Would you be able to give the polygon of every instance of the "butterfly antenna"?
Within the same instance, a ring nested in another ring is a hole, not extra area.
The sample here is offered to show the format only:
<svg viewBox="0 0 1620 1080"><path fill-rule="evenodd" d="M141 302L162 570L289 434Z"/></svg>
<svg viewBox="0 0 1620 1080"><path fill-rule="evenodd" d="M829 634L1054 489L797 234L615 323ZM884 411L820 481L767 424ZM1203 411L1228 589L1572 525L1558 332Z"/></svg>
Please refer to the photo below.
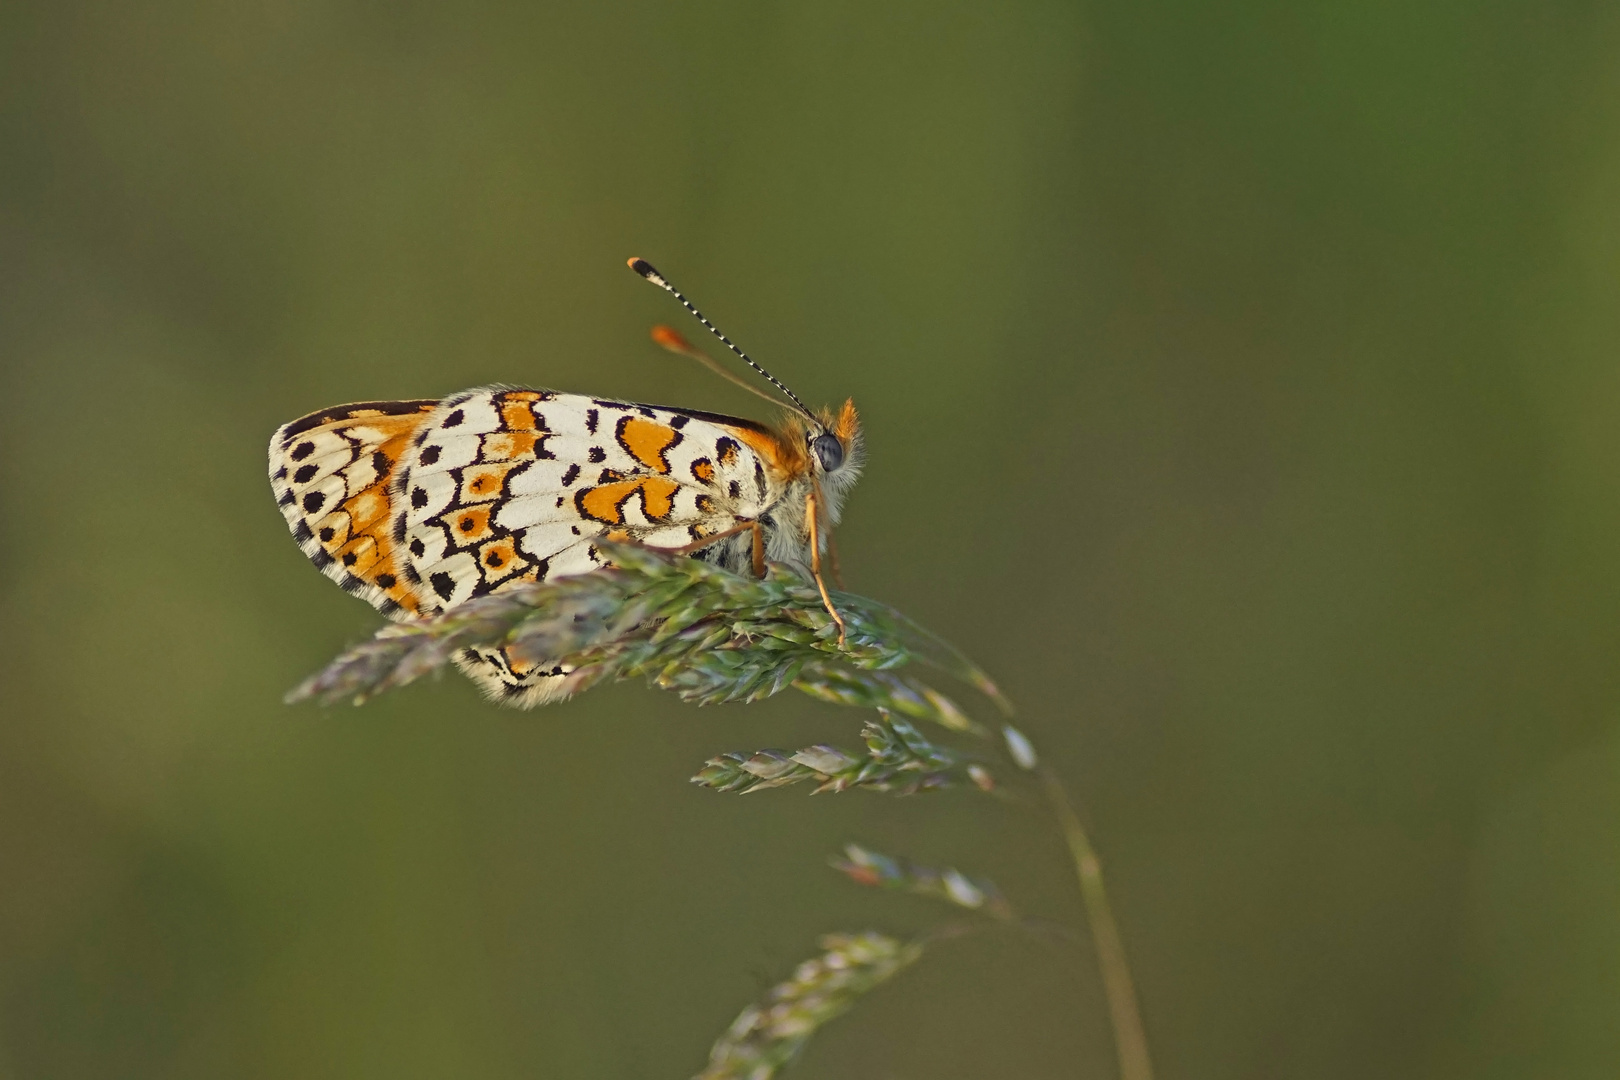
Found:
<svg viewBox="0 0 1620 1080"><path fill-rule="evenodd" d="M629 267L643 277L671 294L705 327L733 352L786 396L801 412L814 421L816 417L795 394L730 340L701 313L693 304L649 263L640 258L634 257L626 261Z"/></svg>
<svg viewBox="0 0 1620 1080"><path fill-rule="evenodd" d="M666 325L660 324L653 327L650 335L653 341L670 352L693 359L715 374L752 394L777 405L782 404L779 399L724 367L705 353L695 347L676 330Z"/></svg>

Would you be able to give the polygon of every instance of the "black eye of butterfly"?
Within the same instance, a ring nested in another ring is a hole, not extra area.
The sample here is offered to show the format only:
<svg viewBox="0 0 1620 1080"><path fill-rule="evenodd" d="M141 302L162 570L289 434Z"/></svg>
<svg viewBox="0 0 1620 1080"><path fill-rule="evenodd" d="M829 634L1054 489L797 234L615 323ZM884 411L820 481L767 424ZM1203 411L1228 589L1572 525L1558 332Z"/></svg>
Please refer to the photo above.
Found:
<svg viewBox="0 0 1620 1080"><path fill-rule="evenodd" d="M842 465L844 456L843 448L835 436L828 434L823 434L814 438L811 443L824 471L829 472L835 471Z"/></svg>

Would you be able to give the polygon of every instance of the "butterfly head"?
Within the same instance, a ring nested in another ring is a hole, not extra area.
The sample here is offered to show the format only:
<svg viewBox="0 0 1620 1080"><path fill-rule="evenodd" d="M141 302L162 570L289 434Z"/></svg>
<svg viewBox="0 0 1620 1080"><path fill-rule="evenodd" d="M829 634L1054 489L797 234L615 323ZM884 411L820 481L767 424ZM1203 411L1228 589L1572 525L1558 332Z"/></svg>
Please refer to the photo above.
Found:
<svg viewBox="0 0 1620 1080"><path fill-rule="evenodd" d="M829 483L842 474L853 478L863 464L864 446L858 414L851 398L843 404L836 416L829 410L822 410L813 426L807 425L806 438L818 477Z"/></svg>
<svg viewBox="0 0 1620 1080"><path fill-rule="evenodd" d="M783 422L783 441L803 448L800 469L805 477L816 482L827 498L834 521L845 494L857 479L864 463L864 444L858 414L852 400L847 400L837 414L825 409L813 414L788 413Z"/></svg>

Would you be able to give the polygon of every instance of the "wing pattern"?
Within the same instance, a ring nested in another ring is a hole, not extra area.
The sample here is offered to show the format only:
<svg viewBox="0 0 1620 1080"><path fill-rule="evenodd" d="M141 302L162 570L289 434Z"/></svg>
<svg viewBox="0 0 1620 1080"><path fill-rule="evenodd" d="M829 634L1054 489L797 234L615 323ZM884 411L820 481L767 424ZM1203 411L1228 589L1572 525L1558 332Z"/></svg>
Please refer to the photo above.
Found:
<svg viewBox="0 0 1620 1080"><path fill-rule="evenodd" d="M439 404L432 400L358 403L324 410L280 427L270 441L269 478L280 509L305 555L330 579L363 598L391 618L404 619L422 614L422 593L406 580L391 532L394 511L391 488L416 431Z"/></svg>
<svg viewBox="0 0 1620 1080"><path fill-rule="evenodd" d="M271 475L282 509L307 555L330 576L395 618L427 616L514 584L586 573L608 564L593 542L602 537L673 549L768 513L782 495L784 479L773 454L776 436L749 420L537 390L496 387L458 394L439 402L370 403L329 410L284 426L271 444ZM494 698L526 707L563 695L567 671L553 664L524 665L503 650L479 649L463 652L457 663ZM743 546L721 542L696 557L736 558Z"/></svg>

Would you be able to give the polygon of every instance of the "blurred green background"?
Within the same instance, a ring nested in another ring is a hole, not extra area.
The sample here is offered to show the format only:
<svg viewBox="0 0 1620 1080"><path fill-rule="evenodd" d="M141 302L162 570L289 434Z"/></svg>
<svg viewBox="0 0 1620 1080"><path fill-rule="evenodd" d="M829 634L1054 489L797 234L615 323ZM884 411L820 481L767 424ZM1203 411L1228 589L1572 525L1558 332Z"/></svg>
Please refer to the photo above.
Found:
<svg viewBox="0 0 1620 1080"><path fill-rule="evenodd" d="M701 711L630 684L527 715L491 708L458 676L413 687L358 710L282 706L281 693L380 620L304 563L271 501L262 466L269 432L286 419L342 400L430 396L498 380L757 415L758 401L654 349L646 331L681 312L622 265L632 253L654 260L734 337L812 402L857 398L871 454L839 539L849 584L941 630L996 674L1085 808L1108 867L1162 1077L1599 1077L1620 1068L1620 364L1620 9L1594 3L857 3L392 4L302 0L0 5L0 1077L687 1077L738 1009L835 929L917 930L937 917L927 902L857 891L820 864L849 838L991 876L1033 913L1079 917L1060 841L1027 812L968 795L723 798L684 781L713 752L851 739L860 714L797 698ZM1092 955L994 935L949 944L821 1036L799 1068L803 1077L1111 1076L1112 1051Z"/></svg>

